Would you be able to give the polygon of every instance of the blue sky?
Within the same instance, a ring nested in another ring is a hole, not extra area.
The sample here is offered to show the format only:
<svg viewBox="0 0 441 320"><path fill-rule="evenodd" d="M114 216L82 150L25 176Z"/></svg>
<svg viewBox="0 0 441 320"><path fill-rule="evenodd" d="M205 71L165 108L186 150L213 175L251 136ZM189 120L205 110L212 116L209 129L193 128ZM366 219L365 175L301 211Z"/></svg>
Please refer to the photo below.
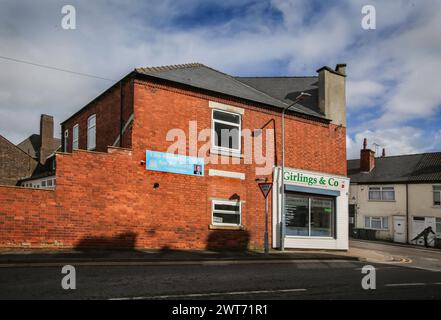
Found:
<svg viewBox="0 0 441 320"><path fill-rule="evenodd" d="M357 157L363 138L386 147L388 155L441 150L441 92L437 73L441 70L441 1L366 1L349 0L335 1L253 0L235 1L231 0L217 1L198 0L126 1L107 0L85 1L45 1L1 0L0 5L0 55L97 75L117 80L135 67L196 62L201 62L219 70L235 75L263 75L267 76L314 75L316 70L325 64L333 67L338 63L347 63L348 137L348 158ZM112 84L104 81L29 66L0 60L0 134L17 143L33 132L38 132L39 113L53 114L58 124ZM366 4L375 5L377 17L377 30L365 30L361 28L361 8ZM61 9L67 3L76 7L77 30L62 30L61 25Z"/></svg>

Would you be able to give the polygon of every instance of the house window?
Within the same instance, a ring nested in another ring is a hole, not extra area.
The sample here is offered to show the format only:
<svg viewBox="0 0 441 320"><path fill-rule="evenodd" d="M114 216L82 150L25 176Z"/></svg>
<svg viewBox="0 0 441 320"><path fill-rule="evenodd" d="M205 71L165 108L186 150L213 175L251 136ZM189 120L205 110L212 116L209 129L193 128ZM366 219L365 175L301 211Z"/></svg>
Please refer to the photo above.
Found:
<svg viewBox="0 0 441 320"><path fill-rule="evenodd" d="M52 187L53 186L53 182L52 181L54 180L50 179L48 180L47 181L47 185L48 187Z"/></svg>
<svg viewBox="0 0 441 320"><path fill-rule="evenodd" d="M46 181L42 181L41 183L42 187L46 187Z"/></svg>
<svg viewBox="0 0 441 320"><path fill-rule="evenodd" d="M212 202L212 225L219 225L236 226L241 225L241 205L240 201L214 200Z"/></svg>
<svg viewBox="0 0 441 320"><path fill-rule="evenodd" d="M436 235L437 237L441 237L441 218L436 218Z"/></svg>
<svg viewBox="0 0 441 320"><path fill-rule="evenodd" d="M229 153L240 154L241 148L241 116L238 114L217 110L213 110L212 115L212 146L213 150L219 151L223 151Z"/></svg>
<svg viewBox="0 0 441 320"><path fill-rule="evenodd" d="M64 132L64 152L67 152L68 148L68 132L70 131L66 130Z"/></svg>
<svg viewBox="0 0 441 320"><path fill-rule="evenodd" d="M75 150L79 148L79 126L77 123L73 128L73 149L75 149Z"/></svg>
<svg viewBox="0 0 441 320"><path fill-rule="evenodd" d="M441 204L441 186L433 186L433 204L436 206L440 206Z"/></svg>
<svg viewBox="0 0 441 320"><path fill-rule="evenodd" d="M388 224L388 217L365 217L365 228L370 229L383 230L387 230L389 229Z"/></svg>
<svg viewBox="0 0 441 320"><path fill-rule="evenodd" d="M286 236L293 236L320 237L333 237L335 233L334 231L335 211L335 199L331 197L315 196L310 196L291 193L287 193L285 197L285 218Z"/></svg>
<svg viewBox="0 0 441 320"><path fill-rule="evenodd" d="M369 187L369 200L376 201L394 201L395 199L395 194L394 187Z"/></svg>
<svg viewBox="0 0 441 320"><path fill-rule="evenodd" d="M88 124L87 131L87 149L90 150L94 150L96 147L96 115L93 115L89 117L87 123Z"/></svg>

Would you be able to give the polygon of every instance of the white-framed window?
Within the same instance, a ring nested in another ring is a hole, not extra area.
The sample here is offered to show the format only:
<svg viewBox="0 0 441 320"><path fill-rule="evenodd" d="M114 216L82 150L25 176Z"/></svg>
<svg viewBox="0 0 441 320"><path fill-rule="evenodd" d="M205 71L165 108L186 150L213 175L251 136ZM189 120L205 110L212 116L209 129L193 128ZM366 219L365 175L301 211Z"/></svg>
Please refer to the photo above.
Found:
<svg viewBox="0 0 441 320"><path fill-rule="evenodd" d="M53 185L53 181L54 180L51 179L47 180L47 185L48 187L52 187Z"/></svg>
<svg viewBox="0 0 441 320"><path fill-rule="evenodd" d="M395 191L393 186L390 186L386 187L369 187L369 196L368 194L369 200L376 201L394 201L395 199Z"/></svg>
<svg viewBox="0 0 441 320"><path fill-rule="evenodd" d="M212 200L212 224L215 225L237 226L241 225L241 205L240 201L220 200Z"/></svg>
<svg viewBox="0 0 441 320"><path fill-rule="evenodd" d="M436 206L440 206L441 204L441 186L433 186L433 204Z"/></svg>
<svg viewBox="0 0 441 320"><path fill-rule="evenodd" d="M365 219L365 228L369 229L384 230L388 230L389 228L389 224L388 217L370 217L366 216Z"/></svg>
<svg viewBox="0 0 441 320"><path fill-rule="evenodd" d="M241 116L240 114L214 109L212 111L212 150L217 151L225 152L231 154L240 154L241 150Z"/></svg>
<svg viewBox="0 0 441 320"><path fill-rule="evenodd" d="M67 152L68 148L68 141L69 131L66 129L64 132L64 152Z"/></svg>
<svg viewBox="0 0 441 320"><path fill-rule="evenodd" d="M441 237L441 218L436 218L436 235L437 237Z"/></svg>
<svg viewBox="0 0 441 320"><path fill-rule="evenodd" d="M79 126L77 123L73 128L73 144L72 146L75 150L79 148Z"/></svg>
<svg viewBox="0 0 441 320"><path fill-rule="evenodd" d="M94 150L96 147L96 115L94 114L89 117L87 123L87 149L90 150Z"/></svg>

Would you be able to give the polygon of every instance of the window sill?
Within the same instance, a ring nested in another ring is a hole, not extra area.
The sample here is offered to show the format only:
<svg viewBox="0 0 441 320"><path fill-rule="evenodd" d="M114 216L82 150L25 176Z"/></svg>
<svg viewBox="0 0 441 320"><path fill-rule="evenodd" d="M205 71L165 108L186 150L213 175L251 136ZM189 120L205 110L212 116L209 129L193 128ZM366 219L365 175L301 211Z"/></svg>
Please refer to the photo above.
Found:
<svg viewBox="0 0 441 320"><path fill-rule="evenodd" d="M211 149L210 150L210 154L214 154L224 156L239 158L243 158L243 155L236 151L232 151L217 149L213 148Z"/></svg>
<svg viewBox="0 0 441 320"><path fill-rule="evenodd" d="M216 225L210 224L209 227L210 230L235 230L240 231L245 230L245 227L242 225L233 226L223 225Z"/></svg>
<svg viewBox="0 0 441 320"><path fill-rule="evenodd" d="M368 202L390 202L388 203L392 202L396 202L396 200L368 200Z"/></svg>

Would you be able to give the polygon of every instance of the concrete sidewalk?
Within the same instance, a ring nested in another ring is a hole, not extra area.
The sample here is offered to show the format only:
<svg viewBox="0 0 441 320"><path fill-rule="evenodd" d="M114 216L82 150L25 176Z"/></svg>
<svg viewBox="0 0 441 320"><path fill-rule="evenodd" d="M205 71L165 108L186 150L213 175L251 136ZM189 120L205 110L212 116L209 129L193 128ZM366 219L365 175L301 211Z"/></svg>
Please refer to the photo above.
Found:
<svg viewBox="0 0 441 320"><path fill-rule="evenodd" d="M80 251L68 250L60 251L38 250L6 250L4 249L0 251L0 267L22 266L39 266L72 264L95 265L124 265L135 264L154 265L179 263L183 264L219 262L231 263L236 262L246 263L257 262L297 261L302 260L352 260L378 262L396 262L400 261L401 257L393 257L370 250L355 248L347 251L315 250L287 250L283 252L272 249L268 255L258 251L234 252L219 252L203 250L134 250L126 251L118 250Z"/></svg>

